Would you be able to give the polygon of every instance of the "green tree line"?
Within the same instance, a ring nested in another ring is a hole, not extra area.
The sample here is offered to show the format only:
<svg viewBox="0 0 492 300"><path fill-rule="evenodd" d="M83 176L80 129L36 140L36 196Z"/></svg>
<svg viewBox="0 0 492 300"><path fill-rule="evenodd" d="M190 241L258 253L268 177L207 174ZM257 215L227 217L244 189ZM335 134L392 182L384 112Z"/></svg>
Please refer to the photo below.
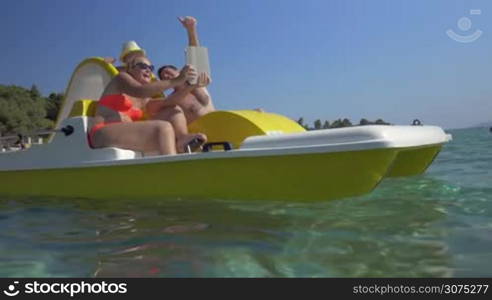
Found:
<svg viewBox="0 0 492 300"><path fill-rule="evenodd" d="M59 109L63 99L63 94L59 93L52 93L47 97L43 97L35 84L29 89L13 85L0 85L0 136L14 134L27 134L34 131L44 129L49 129L53 128Z"/></svg>
<svg viewBox="0 0 492 300"><path fill-rule="evenodd" d="M21 134L27 134L37 130L53 128L54 124L64 96L62 93L52 93L47 97L43 97L35 84L29 89L13 85L0 85L0 135ZM297 122L302 126L308 130L313 130L345 127L376 124L381 125L390 125L380 118L375 121L370 121L364 118L360 120L359 124L354 125L348 118L334 120L331 123L327 120L316 119L312 125L305 122L302 116Z"/></svg>
<svg viewBox="0 0 492 300"><path fill-rule="evenodd" d="M307 130L314 130L334 128L338 128L355 126L374 125L391 125L391 124L381 119L377 119L376 121L370 121L364 118L360 120L359 124L353 124L348 118L334 120L331 124L328 120L321 121L323 120L318 119L313 122L313 126L311 126L307 123L305 123L304 118L300 117L297 122Z"/></svg>

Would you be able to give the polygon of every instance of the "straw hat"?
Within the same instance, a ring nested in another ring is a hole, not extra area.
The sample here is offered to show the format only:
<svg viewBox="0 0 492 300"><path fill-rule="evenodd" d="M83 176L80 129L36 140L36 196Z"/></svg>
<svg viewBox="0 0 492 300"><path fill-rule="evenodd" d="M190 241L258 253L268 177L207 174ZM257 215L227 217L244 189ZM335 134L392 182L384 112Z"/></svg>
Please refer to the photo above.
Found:
<svg viewBox="0 0 492 300"><path fill-rule="evenodd" d="M146 54L145 50L144 50L138 46L138 44L134 41L128 41L123 44L122 51L120 56L120 60L123 62L124 62L124 58L129 54L133 52L141 52L144 57Z"/></svg>

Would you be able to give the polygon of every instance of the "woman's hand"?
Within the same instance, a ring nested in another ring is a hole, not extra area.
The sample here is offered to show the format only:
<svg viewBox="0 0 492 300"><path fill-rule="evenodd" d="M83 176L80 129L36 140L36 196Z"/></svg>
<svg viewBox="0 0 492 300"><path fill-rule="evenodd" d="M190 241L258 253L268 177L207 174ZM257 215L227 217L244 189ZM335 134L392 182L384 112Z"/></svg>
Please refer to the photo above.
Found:
<svg viewBox="0 0 492 300"><path fill-rule="evenodd" d="M175 79L176 83L176 85L180 85L186 83L184 82L189 82L194 80L196 79L198 75L196 70L193 66L189 65L185 65L181 70L179 76Z"/></svg>

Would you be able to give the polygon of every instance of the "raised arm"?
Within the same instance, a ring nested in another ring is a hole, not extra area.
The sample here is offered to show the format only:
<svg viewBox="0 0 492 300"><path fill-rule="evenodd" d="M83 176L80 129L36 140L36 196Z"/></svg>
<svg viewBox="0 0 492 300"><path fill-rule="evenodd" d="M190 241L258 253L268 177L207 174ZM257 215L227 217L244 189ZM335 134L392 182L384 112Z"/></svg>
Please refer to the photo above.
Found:
<svg viewBox="0 0 492 300"><path fill-rule="evenodd" d="M208 91L205 87L212 82L210 78L207 74L200 74L198 82L194 89L191 92L200 103L205 106L209 105L211 102L211 97ZM188 16L186 17L178 17L179 20L183 26L187 30L188 38L188 42L189 46L199 46L199 42L198 37L196 26L197 25L197 21L194 17Z"/></svg>
<svg viewBox="0 0 492 300"><path fill-rule="evenodd" d="M188 80L196 76L196 70L193 68L187 65L181 71L178 77L170 80L159 80L146 84L142 84L135 80L131 75L126 72L122 72L118 74L116 78L119 91L134 97L143 98L147 98L157 94L161 93L167 89L177 86L181 85Z"/></svg>
<svg viewBox="0 0 492 300"><path fill-rule="evenodd" d="M178 19L187 31L188 39L188 45L191 46L199 46L199 42L198 37L196 26L197 24L197 20L193 17L188 16L184 17L178 17Z"/></svg>

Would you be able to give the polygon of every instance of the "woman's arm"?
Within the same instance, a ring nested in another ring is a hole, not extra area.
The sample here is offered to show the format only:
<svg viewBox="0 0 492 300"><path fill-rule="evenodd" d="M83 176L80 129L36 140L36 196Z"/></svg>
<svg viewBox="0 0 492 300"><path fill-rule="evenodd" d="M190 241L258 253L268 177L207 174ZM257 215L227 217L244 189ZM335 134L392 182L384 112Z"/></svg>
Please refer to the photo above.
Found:
<svg viewBox="0 0 492 300"><path fill-rule="evenodd" d="M166 107L172 106L179 105L179 102L185 98L187 94L191 92L195 87L187 84L186 86L178 90L165 98L161 98L153 99L148 100L145 105L145 108L148 114L152 116L154 114L158 112L162 109Z"/></svg>
<svg viewBox="0 0 492 300"><path fill-rule="evenodd" d="M131 75L126 72L122 72L116 76L116 81L117 85L120 92L127 94L134 97L141 98L148 98L154 95L161 93L167 89L172 88L176 86L181 85L188 80L196 76L196 70L187 64L181 71L178 77L170 80L160 80L148 83L149 84L142 84L135 80Z"/></svg>

